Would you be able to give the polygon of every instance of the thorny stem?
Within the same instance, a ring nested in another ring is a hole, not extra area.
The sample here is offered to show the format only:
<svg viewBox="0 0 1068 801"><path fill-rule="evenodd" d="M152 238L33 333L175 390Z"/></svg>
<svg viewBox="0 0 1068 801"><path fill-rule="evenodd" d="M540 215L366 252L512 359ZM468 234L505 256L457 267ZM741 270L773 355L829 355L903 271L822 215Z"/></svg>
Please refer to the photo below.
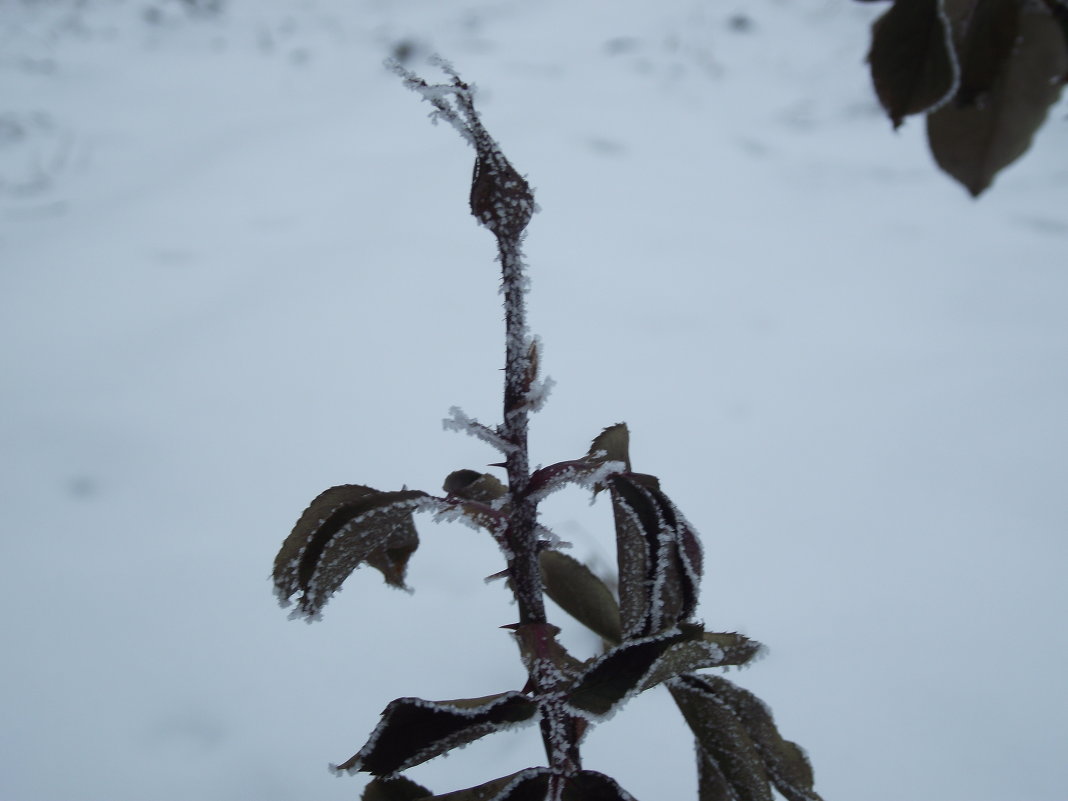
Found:
<svg viewBox="0 0 1068 801"><path fill-rule="evenodd" d="M506 327L506 354L503 419L498 434L509 445L505 461L511 506L505 536L508 552L508 570L519 611L519 627L537 644L528 660L529 686L540 706L542 738L554 776L549 798L559 798L564 778L581 770L579 747L579 719L569 714L564 704L566 681L552 656L560 649L547 623L538 553L537 530L537 500L530 495L530 470L528 448L528 427L536 358L527 328L525 302L526 283L521 247L523 232L534 208L533 196L525 180L516 172L482 124L473 102L473 91L447 62L436 58L436 64L452 79L450 84L432 85L395 63L392 69L435 108L431 119L447 121L476 151L476 168L472 188L472 213L496 235L501 265Z"/></svg>
<svg viewBox="0 0 1068 801"><path fill-rule="evenodd" d="M530 360L530 341L526 326L524 263L518 242L501 238L499 247L504 298L506 330L506 357L502 437L514 447L507 454L506 465L512 505L507 532L507 540L512 551L509 570L520 614L520 625L544 626L547 622L539 563L536 529L537 501L529 495L530 477L528 447ZM541 702L541 732L550 766L564 775L572 775L581 769L577 724L560 702L560 677L548 654L535 654L529 665L531 685Z"/></svg>

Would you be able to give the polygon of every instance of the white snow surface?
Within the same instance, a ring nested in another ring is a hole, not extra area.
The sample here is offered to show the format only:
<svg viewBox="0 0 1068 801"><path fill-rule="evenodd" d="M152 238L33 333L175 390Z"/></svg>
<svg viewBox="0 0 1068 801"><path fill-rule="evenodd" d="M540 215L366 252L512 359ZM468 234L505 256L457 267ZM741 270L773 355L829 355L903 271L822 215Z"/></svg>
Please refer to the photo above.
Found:
<svg viewBox="0 0 1068 801"><path fill-rule="evenodd" d="M545 0L230 0L221 17L190 18L170 0L8 0L0 5L0 552L10 599L0 662L0 797L6 801L211 801L357 798L361 779L332 777L326 765L358 750L394 697L463 698L522 688L525 676L505 625L517 617L503 585L480 581L503 566L488 534L418 519L422 545L410 563L411 596L389 590L374 570L357 571L313 627L287 621L267 579L276 550L312 497L339 483L438 491L449 471L501 461L485 442L441 431L441 417L455 404L490 426L498 420L503 352L495 241L468 213L473 151L381 65L386 56L408 51L408 66L437 81L424 56L437 50L478 88L481 117L519 172L530 177L542 210L527 229L530 329L544 339L555 392L532 423L532 464L579 458L606 424L627 420L635 470L652 473L703 537L706 559L700 615L710 630L739 630L769 646L769 658L730 677L768 702L783 733L806 748L827 801L1060 801L1068 784L1068 627L1068 258L1068 129L1062 103L1031 148L977 203L934 167L916 118L895 135L876 107L863 62L871 19L887 6L834 0ZM692 741L665 690L646 693L584 740L584 761L644 801L695 797ZM544 762L536 731L495 735L409 774L440 794ZM614 564L609 504L576 489L547 499L541 520L601 566ZM590 657L594 641L556 616L566 642Z"/></svg>

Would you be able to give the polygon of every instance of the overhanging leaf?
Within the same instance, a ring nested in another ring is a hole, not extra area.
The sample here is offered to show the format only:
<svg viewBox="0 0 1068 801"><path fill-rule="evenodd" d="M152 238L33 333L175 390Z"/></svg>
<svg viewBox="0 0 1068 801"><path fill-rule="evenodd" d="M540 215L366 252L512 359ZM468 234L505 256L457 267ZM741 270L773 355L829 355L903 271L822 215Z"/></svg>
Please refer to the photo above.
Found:
<svg viewBox="0 0 1068 801"><path fill-rule="evenodd" d="M545 549L538 555L546 594L566 612L607 641L617 644L622 638L619 607L610 589L585 565L563 552Z"/></svg>
<svg viewBox="0 0 1068 801"><path fill-rule="evenodd" d="M924 112L947 100L955 90L958 78L958 68L950 31L941 0L896 0L892 7L873 24L871 49L868 56L875 92L896 129L908 115Z"/></svg>
<svg viewBox="0 0 1068 801"><path fill-rule="evenodd" d="M411 514L431 497L420 491L383 492L361 485L341 485L322 492L304 512L283 544L275 560L273 576L277 596L284 607L298 595L294 615L313 619L349 575L360 565L366 563L379 570L389 585L403 588L408 559L418 546L418 538Z"/></svg>
<svg viewBox="0 0 1068 801"><path fill-rule="evenodd" d="M1049 109L1060 96L1064 76L1068 71L1068 45L1058 23L1044 7L1028 5L1020 15L1017 39L1002 68L982 103L967 107L946 106L928 116L927 125L928 140L933 156L940 167L966 187L976 197L989 187L997 173L1027 151L1035 133L1045 120Z"/></svg>
<svg viewBox="0 0 1068 801"><path fill-rule="evenodd" d="M377 776L389 776L489 734L529 720L538 712L536 703L520 693L513 691L481 698L440 701L431 701L415 698L400 698L390 703L382 714L382 719L362 749L350 759L334 768L336 772L368 772Z"/></svg>

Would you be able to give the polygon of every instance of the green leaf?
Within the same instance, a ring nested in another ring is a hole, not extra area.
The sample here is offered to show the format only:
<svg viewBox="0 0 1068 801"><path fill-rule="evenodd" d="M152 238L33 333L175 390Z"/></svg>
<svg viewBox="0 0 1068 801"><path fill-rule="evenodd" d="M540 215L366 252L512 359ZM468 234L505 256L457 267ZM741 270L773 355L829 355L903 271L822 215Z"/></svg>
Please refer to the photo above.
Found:
<svg viewBox="0 0 1068 801"><path fill-rule="evenodd" d="M873 24L872 43L868 58L875 91L896 129L906 116L924 112L948 99L957 83L957 61L952 49L952 38L941 0L896 0L893 6Z"/></svg>
<svg viewBox="0 0 1068 801"><path fill-rule="evenodd" d="M982 103L967 107L946 106L928 116L927 131L931 151L939 167L961 183L973 196L977 196L990 186L998 172L1013 162L1029 149L1033 136L1045 120L1049 109L1059 99L1064 77L1068 70L1068 46L1058 21L1043 7L1027 6L1019 15L1017 40Z"/></svg>
<svg viewBox="0 0 1068 801"><path fill-rule="evenodd" d="M473 787L434 797L425 801L545 801L548 790L551 771L547 768L528 768L528 769Z"/></svg>
<svg viewBox="0 0 1068 801"><path fill-rule="evenodd" d="M566 612L607 641L617 644L622 638L619 607L610 589L587 566L563 552L544 549L539 555L541 573L547 595Z"/></svg>
<svg viewBox="0 0 1068 801"><path fill-rule="evenodd" d="M431 701L415 698L401 698L390 703L382 714L382 719L362 749L350 759L334 768L336 772L368 772L377 776L388 776L492 733L531 719L537 712L537 704L521 693L512 691L480 698L443 701Z"/></svg>
<svg viewBox="0 0 1068 801"><path fill-rule="evenodd" d="M362 485L342 485L327 490L312 501L284 542L275 560L273 576L277 596L284 607L299 595L293 615L314 619L348 576L359 566L366 563L380 571L389 585L403 588L408 559L418 546L418 537L412 519L412 512L432 499L425 492L415 491L382 492Z"/></svg>
<svg viewBox="0 0 1068 801"><path fill-rule="evenodd" d="M365 788L361 796L361 801L418 801L432 796L431 791L403 776L396 776L388 779L373 779Z"/></svg>
<svg viewBox="0 0 1068 801"><path fill-rule="evenodd" d="M596 771L584 770L567 779L562 794L562 801L635 801L634 797L620 787L614 779Z"/></svg>

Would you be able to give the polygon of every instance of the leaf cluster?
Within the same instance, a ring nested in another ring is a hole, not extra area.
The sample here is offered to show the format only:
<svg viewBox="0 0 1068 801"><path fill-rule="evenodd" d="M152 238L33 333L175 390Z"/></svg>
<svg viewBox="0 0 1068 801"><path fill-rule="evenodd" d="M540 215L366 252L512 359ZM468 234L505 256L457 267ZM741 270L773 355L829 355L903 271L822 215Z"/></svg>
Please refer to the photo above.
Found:
<svg viewBox="0 0 1068 801"><path fill-rule="evenodd" d="M869 61L875 92L896 129L910 115L926 114L928 144L939 167L963 185L975 197L988 188L998 173L1025 153L1068 79L1068 0L895 0L891 8L873 23Z"/></svg>

